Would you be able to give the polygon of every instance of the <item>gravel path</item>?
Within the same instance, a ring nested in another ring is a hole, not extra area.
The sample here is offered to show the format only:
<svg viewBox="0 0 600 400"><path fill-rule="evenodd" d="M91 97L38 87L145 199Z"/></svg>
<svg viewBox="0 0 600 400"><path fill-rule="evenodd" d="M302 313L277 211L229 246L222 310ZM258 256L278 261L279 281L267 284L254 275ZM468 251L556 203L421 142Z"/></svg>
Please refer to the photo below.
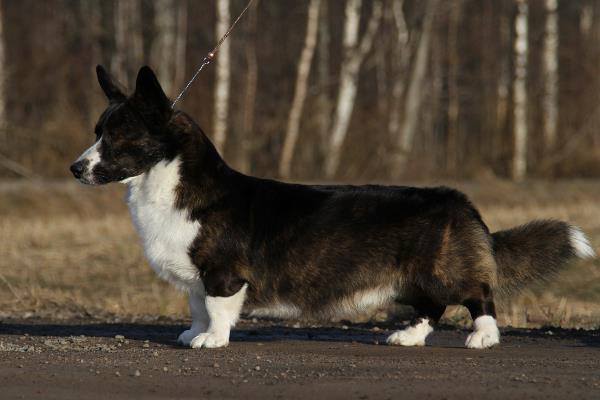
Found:
<svg viewBox="0 0 600 400"><path fill-rule="evenodd" d="M502 347L484 351L461 348L468 332L449 328L435 332L426 348L405 348L382 345L391 327L366 325L323 327L302 327L266 322L243 321L234 333L229 348L212 350L192 350L176 346L174 339L185 328L182 322L160 321L129 323L86 320L51 322L39 320L20 320L4 319L0 324L0 398L86 399L241 398L319 399L480 398L600 399L600 331L536 330L504 330Z"/></svg>

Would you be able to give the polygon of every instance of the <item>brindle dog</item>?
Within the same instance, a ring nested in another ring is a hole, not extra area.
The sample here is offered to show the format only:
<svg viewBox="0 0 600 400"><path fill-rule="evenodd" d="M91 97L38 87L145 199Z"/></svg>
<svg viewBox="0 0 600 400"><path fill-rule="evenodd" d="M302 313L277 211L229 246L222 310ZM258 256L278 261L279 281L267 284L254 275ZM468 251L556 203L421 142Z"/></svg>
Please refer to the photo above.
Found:
<svg viewBox="0 0 600 400"><path fill-rule="evenodd" d="M561 221L537 221L509 230L491 234L477 211L464 194L449 188L420 188L393 186L325 186L292 184L243 175L228 166L196 123L182 111L174 110L151 69L145 66L138 73L135 92L129 97L100 65L96 75L110 103L97 122L95 143L70 168L77 179L90 185L119 181L129 185L128 204L150 263L160 276L188 292L193 325L178 338L181 343L196 348L225 346L243 306L253 315L286 318L348 318L396 301L414 306L416 317L409 327L391 334L387 343L407 346L422 345L448 305L465 305L474 319L474 330L465 342L468 348L486 348L499 343L493 295L501 291L518 290L529 283L550 277L574 259L595 256L581 229Z"/></svg>

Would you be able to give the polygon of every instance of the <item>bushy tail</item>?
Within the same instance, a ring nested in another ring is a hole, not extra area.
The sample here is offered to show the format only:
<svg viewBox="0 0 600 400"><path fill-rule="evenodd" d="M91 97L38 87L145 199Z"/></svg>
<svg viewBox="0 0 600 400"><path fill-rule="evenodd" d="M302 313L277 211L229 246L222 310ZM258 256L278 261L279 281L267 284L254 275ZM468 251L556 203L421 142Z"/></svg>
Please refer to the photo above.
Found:
<svg viewBox="0 0 600 400"><path fill-rule="evenodd" d="M511 293L524 288L530 283L543 281L547 280L564 268L569 262L577 258L592 258L596 255L587 238L580 228L560 221L552 220L537 220L512 229L497 232L492 234L494 251L499 273L499 288L501 293Z"/></svg>

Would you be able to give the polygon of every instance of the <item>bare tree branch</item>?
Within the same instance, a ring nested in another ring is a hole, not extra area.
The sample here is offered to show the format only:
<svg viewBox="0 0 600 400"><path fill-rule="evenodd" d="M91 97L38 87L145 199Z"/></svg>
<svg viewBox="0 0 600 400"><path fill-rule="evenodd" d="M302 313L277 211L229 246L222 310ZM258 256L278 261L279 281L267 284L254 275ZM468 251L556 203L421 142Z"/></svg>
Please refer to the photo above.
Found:
<svg viewBox="0 0 600 400"><path fill-rule="evenodd" d="M249 10L248 22L250 34L246 36L247 43L245 49L247 64L246 82L242 130L240 161L240 167L243 173L251 173L251 167L250 163L252 148L251 134L254 126L255 112L255 104L258 80L258 63L256 49L257 10L259 0L255 0Z"/></svg>
<svg viewBox="0 0 600 400"><path fill-rule="evenodd" d="M558 48L559 42L557 0L545 0L546 17L543 60L545 89L543 106L544 110L544 125L543 125L546 150L552 151L556 143L558 119Z"/></svg>
<svg viewBox="0 0 600 400"><path fill-rule="evenodd" d="M341 152L347 133L355 102L360 67L365 57L370 50L382 16L382 1L374 1L372 12L365 34L358 45L358 35L360 19L361 0L348 0L346 4L346 18L344 30L344 46L346 53L341 69L340 78L340 86L332 130L325 172L328 178L333 178L338 169L341 158Z"/></svg>
<svg viewBox="0 0 600 400"><path fill-rule="evenodd" d="M229 108L230 78L230 40L225 40L222 44L219 50L219 56L216 61L216 77L214 101L215 107L213 125L213 135L215 146L219 152L223 152L225 145L227 130L227 123ZM220 38L225 35L230 26L230 0L217 0L217 20L215 37Z"/></svg>
<svg viewBox="0 0 600 400"><path fill-rule="evenodd" d="M298 137L300 125L300 121L307 91L308 80L317 40L319 17L319 12L321 0L311 0L309 5L307 27L304 45L299 62L297 76L294 96L288 120L288 124L279 165L279 175L285 178L289 178L293 156Z"/></svg>
<svg viewBox="0 0 600 400"><path fill-rule="evenodd" d="M429 0L426 7L421 36L418 44L417 51L411 72L410 81L404 108L403 118L398 139L398 151L394 158L392 176L397 177L404 171L406 162L411 151L417 127L423 95L423 86L428 64L435 11L440 0Z"/></svg>
<svg viewBox="0 0 600 400"><path fill-rule="evenodd" d="M515 59L514 81L513 83L514 143L513 166L512 173L513 179L518 181L524 179L527 171L527 147L528 143L527 108L527 88L526 84L528 63L528 4L527 0L517 0L517 14L515 20L515 30L516 32L514 45Z"/></svg>
<svg viewBox="0 0 600 400"><path fill-rule="evenodd" d="M133 77L130 75L132 66L138 66L143 61L143 45L141 27L141 5L140 0L117 0L115 3L114 22L115 28L115 54L112 60L112 70L118 76L120 81L127 87L131 88L131 83L129 79Z"/></svg>
<svg viewBox="0 0 600 400"><path fill-rule="evenodd" d="M22 177L29 179L34 179L38 178L38 176L22 165L10 159L4 155L0 153L0 165L14 173Z"/></svg>

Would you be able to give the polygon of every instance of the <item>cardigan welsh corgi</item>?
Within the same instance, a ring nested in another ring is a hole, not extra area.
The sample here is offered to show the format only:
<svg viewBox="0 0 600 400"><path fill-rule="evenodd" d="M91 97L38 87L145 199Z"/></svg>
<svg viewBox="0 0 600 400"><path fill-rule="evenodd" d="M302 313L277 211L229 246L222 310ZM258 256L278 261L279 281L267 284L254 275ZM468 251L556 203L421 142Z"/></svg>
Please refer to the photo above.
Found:
<svg viewBox="0 0 600 400"><path fill-rule="evenodd" d="M491 233L480 215L464 194L449 188L420 188L396 186L330 186L293 184L243 175L228 166L193 119L181 110L173 110L153 71L147 67L140 68L134 93L128 97L102 66L97 67L98 81L109 102L95 127L95 142L70 168L80 182L93 185L121 182L128 186L128 205L150 263L158 275L188 293L193 324L177 338L181 344L195 348L215 348L228 345L230 333L244 307L251 315L284 318L342 319L370 312L396 301L414 306L415 318L407 328L395 332L386 340L390 345L422 346L448 305L465 305L474 320L473 331L466 340L467 348L488 348L500 343L494 303L494 294L514 292L530 283L549 278L574 259L596 256L583 231L568 223L552 220L535 221L513 229Z"/></svg>

